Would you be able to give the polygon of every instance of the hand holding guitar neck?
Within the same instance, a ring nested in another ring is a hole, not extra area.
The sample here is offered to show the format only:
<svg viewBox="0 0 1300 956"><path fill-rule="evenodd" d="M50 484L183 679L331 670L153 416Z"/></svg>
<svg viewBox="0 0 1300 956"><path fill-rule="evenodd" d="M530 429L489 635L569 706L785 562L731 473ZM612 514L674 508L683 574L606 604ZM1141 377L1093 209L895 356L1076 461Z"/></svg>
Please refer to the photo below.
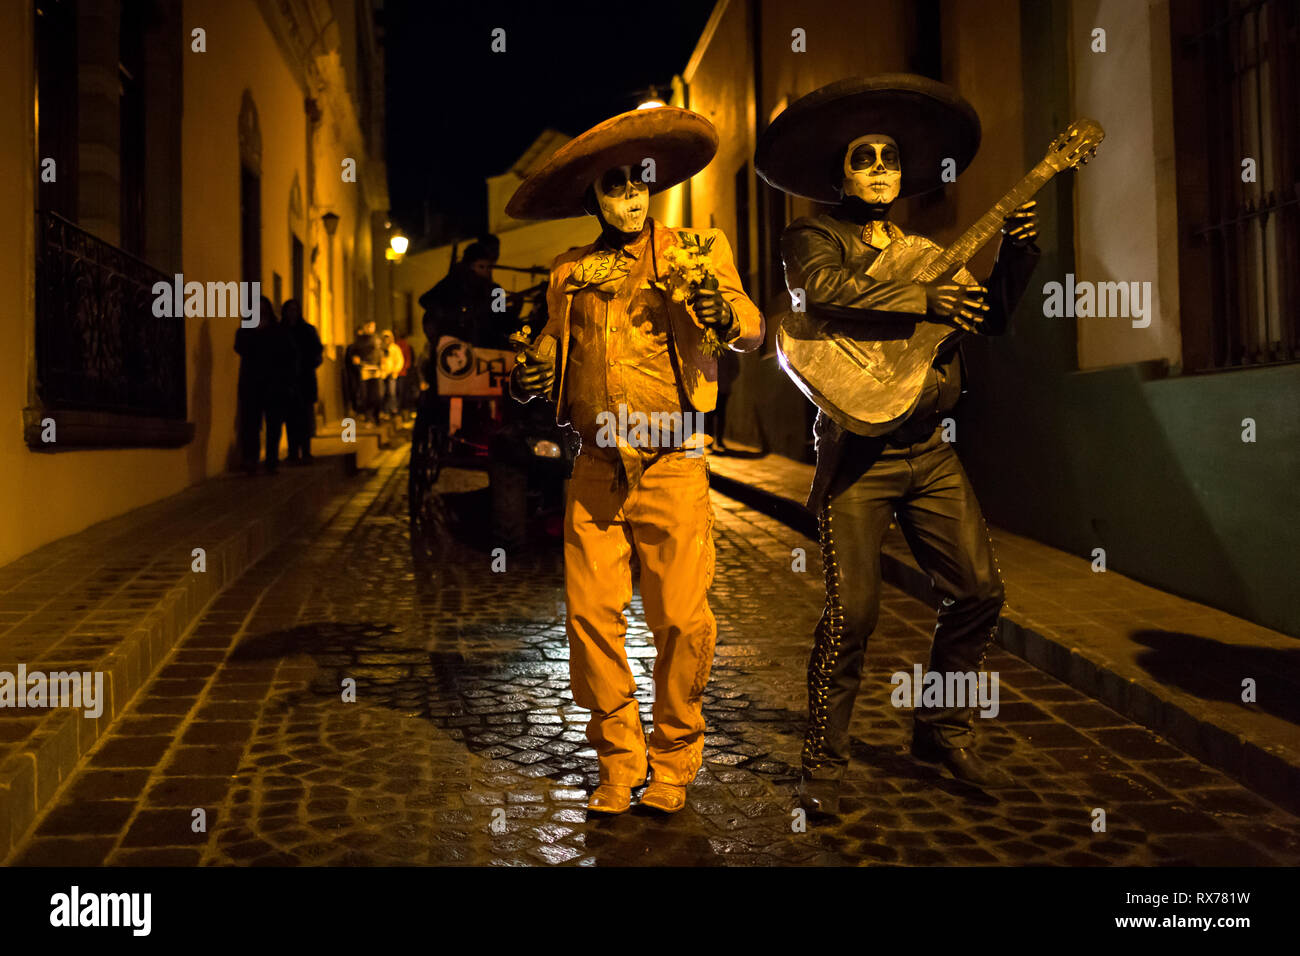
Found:
<svg viewBox="0 0 1300 956"><path fill-rule="evenodd" d="M955 265L944 274L932 282L923 284L926 295L928 313L953 323L968 332L977 333L979 325L986 317L990 306L983 300L989 289L979 285L963 285L954 281L953 275L961 266Z"/></svg>
<svg viewBox="0 0 1300 956"><path fill-rule="evenodd" d="M1015 208L1007 217L1002 228L1003 233L1013 245L1025 247L1032 245L1037 236L1036 200L1031 200Z"/></svg>

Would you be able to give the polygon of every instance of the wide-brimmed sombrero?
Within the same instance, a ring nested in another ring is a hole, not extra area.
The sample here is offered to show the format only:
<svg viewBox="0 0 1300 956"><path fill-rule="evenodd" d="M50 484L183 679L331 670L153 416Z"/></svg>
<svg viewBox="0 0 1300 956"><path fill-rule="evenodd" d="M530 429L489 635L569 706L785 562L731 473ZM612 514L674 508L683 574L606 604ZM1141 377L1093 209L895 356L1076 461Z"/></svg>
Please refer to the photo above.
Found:
<svg viewBox="0 0 1300 956"><path fill-rule="evenodd" d="M829 204L839 201L845 147L856 138L871 133L888 135L898 143L902 170L900 197L924 193L943 185L944 159L954 159L956 173L964 169L976 154L982 133L975 109L950 86L919 75L896 73L837 81L804 96L779 113L760 137L755 156L755 169L767 183L786 192Z"/></svg>
<svg viewBox="0 0 1300 956"><path fill-rule="evenodd" d="M716 130L707 118L688 110L667 106L630 111L606 120L564 145L520 185L506 206L506 214L517 219L559 219L585 215L582 199L589 184L611 167L630 165L639 173L646 159L654 159L655 179L648 183L652 195L692 177L712 160L719 144Z"/></svg>

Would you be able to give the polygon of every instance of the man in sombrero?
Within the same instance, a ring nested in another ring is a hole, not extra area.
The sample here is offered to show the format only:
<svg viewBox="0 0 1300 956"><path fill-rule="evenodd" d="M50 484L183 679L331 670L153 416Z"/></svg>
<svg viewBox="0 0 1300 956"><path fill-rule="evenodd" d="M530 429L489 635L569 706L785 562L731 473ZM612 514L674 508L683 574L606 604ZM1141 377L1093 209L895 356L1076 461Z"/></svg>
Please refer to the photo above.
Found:
<svg viewBox="0 0 1300 956"><path fill-rule="evenodd" d="M639 803L669 813L680 810L703 759L702 695L710 671L717 628L706 597L714 572L713 522L705 460L695 428L638 429L637 421L691 422L715 407L720 350L751 351L763 340L764 318L744 293L725 237L719 230L690 231L663 226L648 215L650 195L686 180L709 163L717 149L717 134L706 118L686 110L662 107L619 114L570 141L522 183L507 206L507 214L522 220L595 215L601 230L595 242L559 255L550 270L547 323L513 375L513 392L553 397L560 421L570 421L584 440L566 494L564 547L571 686L575 702L591 712L586 734L599 759L599 783L587 806L596 813L621 813L630 807L632 789L652 778ZM655 642L653 730L646 739L635 694L637 683L624 648L625 610L632 597L631 554L636 549L644 613ZM682 282L688 249L704 264L695 282ZM633 428L609 428L610 422L630 422Z"/></svg>
<svg viewBox="0 0 1300 956"><path fill-rule="evenodd" d="M989 335L1002 333L1037 261L1034 203L1018 207L1004 223L1002 245L990 277L982 286L964 268L926 284L910 280L906 266L937 245L888 221L895 200L941 187L945 170L960 173L974 157L980 140L980 123L972 106L946 85L906 73L840 81L803 97L775 118L759 142L755 167L767 182L784 191L832 205L826 212L792 222L781 237L787 287L802 290L807 310L863 323L919 318ZM880 551L890 520L896 518L916 558L942 596L928 670L942 674L979 672L997 624L1005 593L981 510L966 475L940 424L963 392L961 350L954 348L933 362L916 408L892 433L872 438L852 433L820 410L814 428L817 462L808 507L818 513L828 595L809 665L809 722L802 754L801 798L810 809L837 813L841 779L849 760L849 726L862 672L866 642L877 623L881 586ZM1011 785L1009 775L975 754L974 706L917 706L911 749L916 758L945 765L955 777L984 789Z"/></svg>

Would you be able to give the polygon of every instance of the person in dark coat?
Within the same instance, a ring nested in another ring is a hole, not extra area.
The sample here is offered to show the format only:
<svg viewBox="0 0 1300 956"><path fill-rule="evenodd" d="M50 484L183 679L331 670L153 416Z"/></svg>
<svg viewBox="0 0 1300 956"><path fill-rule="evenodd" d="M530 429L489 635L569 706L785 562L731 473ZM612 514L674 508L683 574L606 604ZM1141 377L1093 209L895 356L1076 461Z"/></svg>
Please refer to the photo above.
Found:
<svg viewBox="0 0 1300 956"><path fill-rule="evenodd" d="M495 260L491 247L481 242L474 242L467 247L461 260L452 264L446 276L421 296L418 302L425 311L422 323L426 337L435 350L440 336L451 336L474 345L487 345L494 325L491 301L494 284L492 273Z"/></svg>
<svg viewBox="0 0 1300 956"><path fill-rule="evenodd" d="M323 362L323 347L316 328L304 320L299 303L291 298L282 305L281 321L295 348L297 356L298 379L293 406L287 415L288 451L287 460L292 463L308 463L312 461L311 444L315 423L315 406L318 396L316 370Z"/></svg>
<svg viewBox="0 0 1300 956"><path fill-rule="evenodd" d="M817 464L807 506L818 514L827 599L817 627L807 672L809 713L797 793L806 810L838 814L841 785L854 750L850 728L869 641L880 620L882 542L891 522L896 522L939 600L927 674L938 674L948 690L913 694L912 757L944 767L958 780L982 790L1018 787L1016 778L976 751L976 708L954 679L984 680L985 655L998 629L1005 591L981 508L948 433L947 417L961 397L963 377L960 338L931 356L909 412L883 424L857 418L820 393L814 431ZM943 274L926 276L926 268L944 250L930 239L903 230L888 218L895 200L942 188L947 170L958 175L974 158L981 136L975 109L950 87L924 76L896 73L841 79L788 105L762 133L755 156L756 173L772 187L826 204L821 211L786 225L780 245L787 289L799 291L808 315L844 321L863 340L885 340L900 327L934 323L963 334L998 335L1004 333L1040 257L1033 200L1009 210L992 274L981 284L958 257ZM908 394L891 359L868 343L854 348L872 359L852 373L884 384L894 401ZM811 392L784 354L782 367L811 399Z"/></svg>
<svg viewBox="0 0 1300 956"><path fill-rule="evenodd" d="M286 414L295 404L299 380L297 352L292 339L277 319L269 299L261 297L258 325L249 328L241 327L236 333L234 348L241 358L238 386L238 419L244 471L251 475L256 473L259 454L259 440L264 419L266 426L266 472L273 475L277 469L281 434Z"/></svg>
<svg viewBox="0 0 1300 956"><path fill-rule="evenodd" d="M357 354L357 339L362 335L362 328L358 327L354 331L354 340L348 344L345 350L342 371L343 405L345 414L357 416L360 403L360 369L358 363L354 363L353 359Z"/></svg>
<svg viewBox="0 0 1300 956"><path fill-rule="evenodd" d="M369 418L375 424L379 424L382 399L382 355L379 337L375 333L374 320L366 322L358 332L353 344L349 361L357 371L359 392L356 401L356 418Z"/></svg>
<svg viewBox="0 0 1300 956"><path fill-rule="evenodd" d="M437 393L436 363L439 338L449 336L478 347L509 348L505 329L491 309L494 284L492 273L499 244L480 240L469 244L459 262L453 263L445 277L420 297L419 303L424 310L422 324L427 342L427 353L421 365L421 371L429 385ZM488 417L487 404L479 402L465 402L462 411L462 430L472 433L480 429ZM436 422L441 429L450 430L451 397L435 396L438 412Z"/></svg>

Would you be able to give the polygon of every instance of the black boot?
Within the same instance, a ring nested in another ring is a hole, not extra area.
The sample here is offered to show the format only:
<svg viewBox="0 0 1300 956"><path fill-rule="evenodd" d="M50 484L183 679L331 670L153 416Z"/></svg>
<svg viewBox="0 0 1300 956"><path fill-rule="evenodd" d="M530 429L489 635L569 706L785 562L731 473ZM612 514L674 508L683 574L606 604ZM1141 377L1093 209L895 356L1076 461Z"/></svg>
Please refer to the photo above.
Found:
<svg viewBox="0 0 1300 956"><path fill-rule="evenodd" d="M800 804L806 811L828 815L838 815L840 808L840 778L813 778L805 772L800 777L798 784L798 795Z"/></svg>
<svg viewBox="0 0 1300 956"><path fill-rule="evenodd" d="M911 751L915 758L927 762L940 764L948 769L955 778L982 789L1002 789L1016 786L1014 780L1004 771L978 757L971 748L947 748L914 734Z"/></svg>

